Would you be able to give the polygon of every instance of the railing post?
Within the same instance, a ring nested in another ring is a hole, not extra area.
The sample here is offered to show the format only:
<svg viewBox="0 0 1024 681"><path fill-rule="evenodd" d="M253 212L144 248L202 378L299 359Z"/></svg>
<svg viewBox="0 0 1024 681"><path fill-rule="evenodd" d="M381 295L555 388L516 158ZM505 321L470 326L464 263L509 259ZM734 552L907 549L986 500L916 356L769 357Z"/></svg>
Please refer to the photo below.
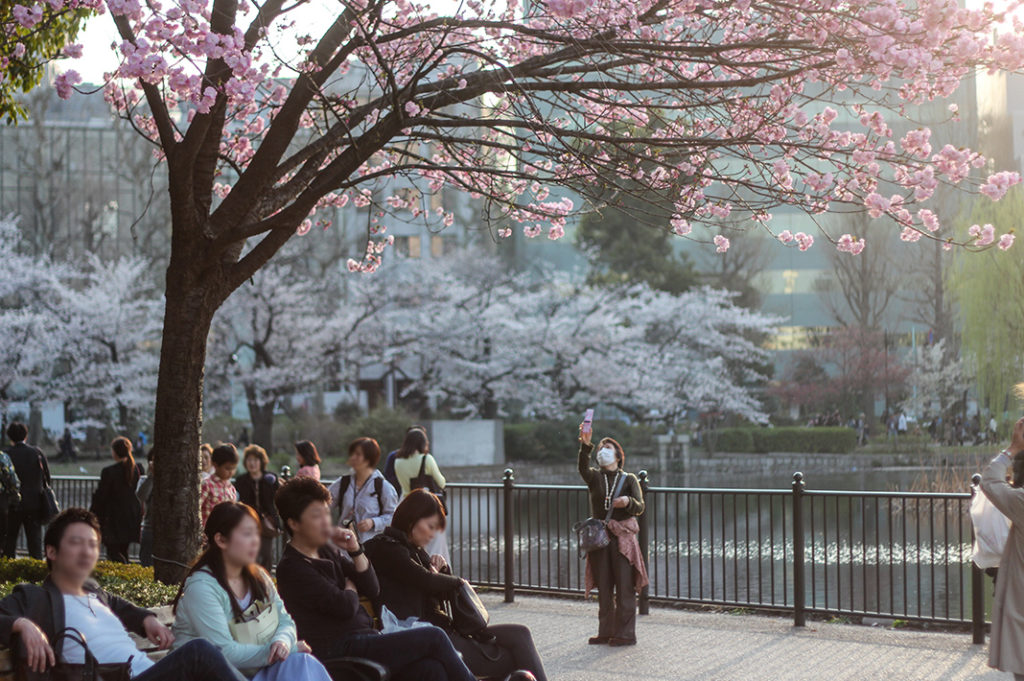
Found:
<svg viewBox="0 0 1024 681"><path fill-rule="evenodd" d="M971 599L972 611L972 639L974 644L985 644L985 605L983 571L972 559L971 566L971 585L972 595ZM973 474L972 479L971 494L972 498L979 492L981 479L980 474ZM971 533L972 545L974 541L974 530L972 522Z"/></svg>
<svg viewBox="0 0 1024 681"><path fill-rule="evenodd" d="M649 565L649 522L648 522L650 503L648 498L649 488L648 474L646 470L640 470L638 477L645 503L645 512L639 516L639 528L638 539L645 567ZM643 587L639 596L638 604L639 614L644 615L649 615L649 585Z"/></svg>
<svg viewBox="0 0 1024 681"><path fill-rule="evenodd" d="M513 493L514 485L514 477L512 468L507 468L504 472L503 480L504 488L504 513L503 526L504 548L504 602L509 603L514 603L514 582L513 578L514 552L514 497Z"/></svg>
<svg viewBox="0 0 1024 681"><path fill-rule="evenodd" d="M793 516L793 554L794 608L794 627L804 627L806 623L805 606L805 567L804 546L805 542L803 518L803 500L804 487L803 476L801 472L796 472L793 476L792 488L793 492L792 510Z"/></svg>

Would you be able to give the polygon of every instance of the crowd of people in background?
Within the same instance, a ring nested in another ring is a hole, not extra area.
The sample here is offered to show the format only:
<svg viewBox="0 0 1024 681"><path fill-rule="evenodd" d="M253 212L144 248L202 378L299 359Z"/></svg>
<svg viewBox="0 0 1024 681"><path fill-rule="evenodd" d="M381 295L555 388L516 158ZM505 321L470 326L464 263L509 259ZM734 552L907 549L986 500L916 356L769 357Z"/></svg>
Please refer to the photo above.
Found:
<svg viewBox="0 0 1024 681"><path fill-rule="evenodd" d="M353 657L379 664L396 680L547 679L529 629L518 625L480 626L468 632L448 602L472 587L454 572L444 531L447 520L445 481L423 426L411 426L380 472L382 450L374 438L360 437L347 446L349 472L328 483L321 481L320 458L314 442L295 443L296 475L287 481L270 472L267 450L250 443L240 453L233 443L200 446L200 518L203 528L202 554L192 563L175 599L173 628L165 627L150 613L105 592L89 578L103 547L107 560L128 562L130 544L140 543L139 561L146 566L154 562L152 535L153 459L145 466L137 460L146 443L119 436L110 445L111 464L103 469L89 509L70 508L53 518L44 517L50 478L45 455L25 443L28 431L22 423L7 429L13 446L0 457L0 496L4 496L5 546L13 557L20 527L24 527L31 556L46 557L50 575L42 586L22 585L0 603L0 644L9 644L12 634L21 637L28 666L35 671L86 659L83 647L101 663L125 664L127 678L148 681L179 679L202 681L330 681L348 677ZM133 632L172 652L157 663L138 653L127 632ZM74 626L88 643L83 645L56 636L63 626ZM287 541L275 567L275 540L283 534ZM47 602L63 603L60 612L41 605ZM5 499L11 485L17 500ZM39 534L48 521L45 541Z"/></svg>

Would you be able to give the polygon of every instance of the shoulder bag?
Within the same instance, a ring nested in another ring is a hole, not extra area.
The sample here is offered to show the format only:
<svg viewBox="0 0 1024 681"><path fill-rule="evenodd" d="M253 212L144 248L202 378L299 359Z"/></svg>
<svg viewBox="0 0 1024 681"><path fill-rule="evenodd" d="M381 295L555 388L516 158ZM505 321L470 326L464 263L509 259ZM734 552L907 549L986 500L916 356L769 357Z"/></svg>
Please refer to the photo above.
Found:
<svg viewBox="0 0 1024 681"><path fill-rule="evenodd" d="M577 535L579 544L579 552L581 557L590 552L604 548L609 545L610 541L607 528L607 523L611 518L614 508L614 499L618 497L624 484L626 477L625 473L621 473L614 488L606 515L604 520L592 517L574 524L573 529Z"/></svg>
<svg viewBox="0 0 1024 681"><path fill-rule="evenodd" d="M254 482L256 509L260 519L261 538L266 539L272 539L276 538L280 535L280 531L276 524L275 519L267 515L262 509L260 488L264 480L262 476L260 479Z"/></svg>
<svg viewBox="0 0 1024 681"><path fill-rule="evenodd" d="M45 469L43 469L43 455L39 452L39 464L41 471L41 478L43 486L42 493L42 502L39 511L39 519L41 524L45 525L49 523L61 512L61 508L54 491L50 485L45 480Z"/></svg>
<svg viewBox="0 0 1024 681"><path fill-rule="evenodd" d="M60 661L41 675L29 669L26 660L20 660L16 668L15 681L130 681L132 676L131 657L125 662L113 663L99 663L89 648L81 632L73 628L67 628L59 632L51 643L55 648L61 639L75 643L83 649L84 663L69 663Z"/></svg>
<svg viewBox="0 0 1024 681"><path fill-rule="evenodd" d="M487 627L489 623L489 613L472 586L464 581L448 602L453 627L457 633L467 637L477 634Z"/></svg>
<svg viewBox="0 0 1024 681"><path fill-rule="evenodd" d="M254 600L242 613L240 617L233 617L229 622L229 629L232 637L236 642L244 644L266 645L272 640L278 628L279 621L278 614L271 601Z"/></svg>
<svg viewBox="0 0 1024 681"><path fill-rule="evenodd" d="M422 456L418 475L410 479L410 490L425 489L438 496L447 515L448 510L445 490L441 488L433 477L425 472L425 467L428 454L424 453Z"/></svg>

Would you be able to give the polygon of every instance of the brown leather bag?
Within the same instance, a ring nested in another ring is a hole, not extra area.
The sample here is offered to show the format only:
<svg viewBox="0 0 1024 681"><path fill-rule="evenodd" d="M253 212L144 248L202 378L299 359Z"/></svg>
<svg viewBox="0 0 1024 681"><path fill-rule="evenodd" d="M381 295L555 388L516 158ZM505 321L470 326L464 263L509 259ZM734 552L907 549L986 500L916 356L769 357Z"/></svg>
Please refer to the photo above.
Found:
<svg viewBox="0 0 1024 681"><path fill-rule="evenodd" d="M254 486L256 503L256 510L260 518L260 523L261 537L264 539L272 539L276 538L281 534L280 530L276 525L274 519L263 513L261 509L260 490L263 481L262 478L254 482Z"/></svg>
<svg viewBox="0 0 1024 681"><path fill-rule="evenodd" d="M84 663L69 663L59 661L45 672L41 674L32 671L24 659L18 661L15 675L16 681L131 681L132 671L130 658L124 663L98 663L88 646L83 635L75 628L66 628L57 634L52 644L56 647L56 643L62 639L73 642L80 646L84 652Z"/></svg>

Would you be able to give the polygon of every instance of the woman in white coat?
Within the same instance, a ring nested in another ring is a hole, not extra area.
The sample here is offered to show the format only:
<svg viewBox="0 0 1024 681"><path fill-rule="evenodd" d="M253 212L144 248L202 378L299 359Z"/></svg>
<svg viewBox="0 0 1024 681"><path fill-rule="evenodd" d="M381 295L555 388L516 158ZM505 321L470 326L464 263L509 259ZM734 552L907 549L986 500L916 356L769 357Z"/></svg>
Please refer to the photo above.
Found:
<svg viewBox="0 0 1024 681"><path fill-rule="evenodd" d="M1024 487L1024 417L1015 423L1011 443L992 460L983 472L981 488L993 505L1011 520L1011 527L1000 565L994 598L990 644L989 665L1000 670L1013 673L1015 681L1024 681ZM1007 481L1007 473L1012 469L1012 481Z"/></svg>

